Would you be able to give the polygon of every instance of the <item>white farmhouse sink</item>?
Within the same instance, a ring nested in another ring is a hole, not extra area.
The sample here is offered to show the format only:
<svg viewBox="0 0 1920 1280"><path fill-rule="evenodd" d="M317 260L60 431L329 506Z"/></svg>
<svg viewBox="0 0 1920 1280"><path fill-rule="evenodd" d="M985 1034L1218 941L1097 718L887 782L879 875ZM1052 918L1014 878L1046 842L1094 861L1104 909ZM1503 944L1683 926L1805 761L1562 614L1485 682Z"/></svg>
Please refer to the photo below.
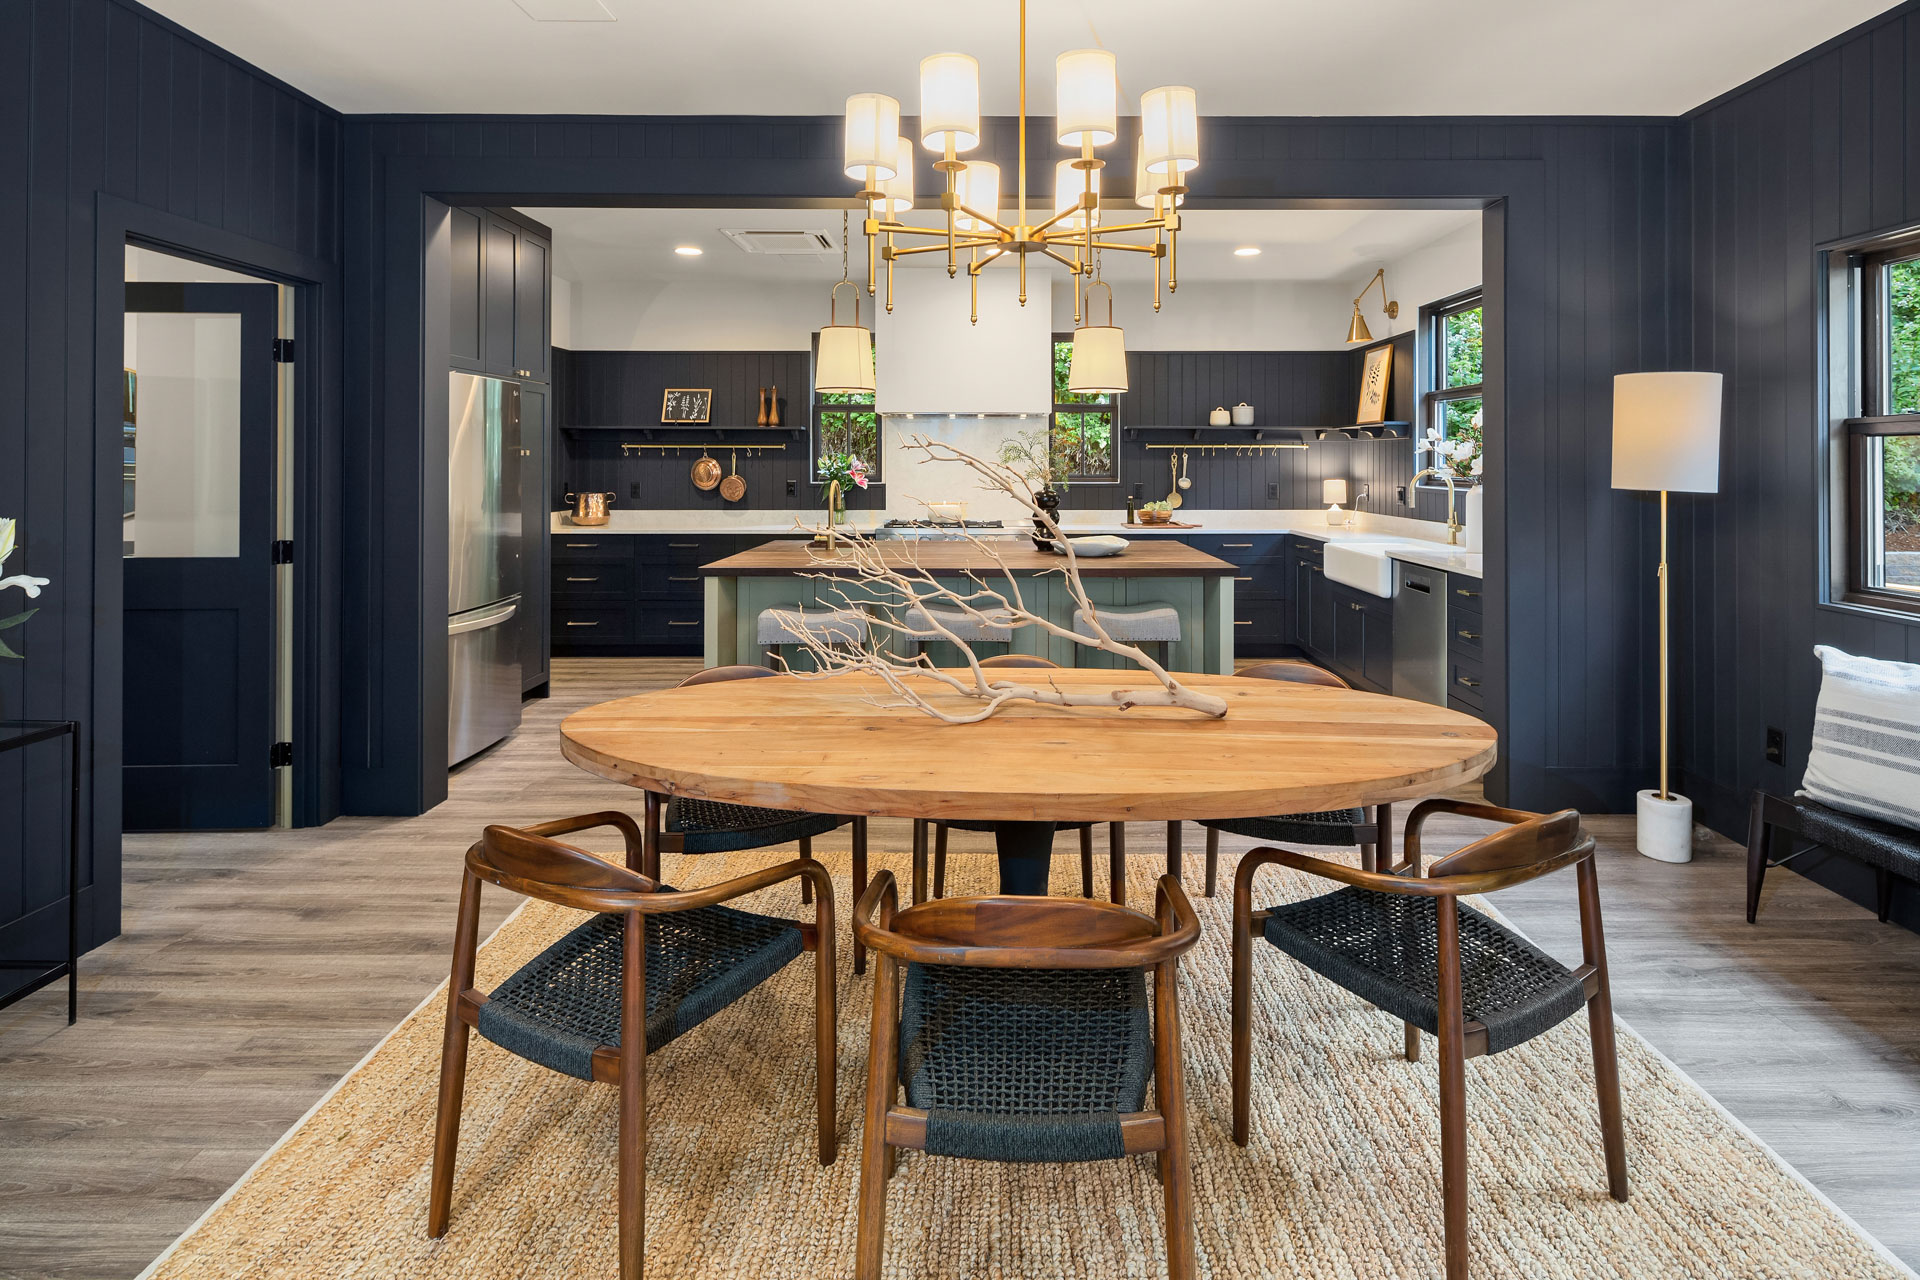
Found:
<svg viewBox="0 0 1920 1280"><path fill-rule="evenodd" d="M1393 594L1393 562L1388 553L1404 543L1342 541L1327 541L1324 550L1324 572L1329 579L1382 598L1390 598Z"/></svg>

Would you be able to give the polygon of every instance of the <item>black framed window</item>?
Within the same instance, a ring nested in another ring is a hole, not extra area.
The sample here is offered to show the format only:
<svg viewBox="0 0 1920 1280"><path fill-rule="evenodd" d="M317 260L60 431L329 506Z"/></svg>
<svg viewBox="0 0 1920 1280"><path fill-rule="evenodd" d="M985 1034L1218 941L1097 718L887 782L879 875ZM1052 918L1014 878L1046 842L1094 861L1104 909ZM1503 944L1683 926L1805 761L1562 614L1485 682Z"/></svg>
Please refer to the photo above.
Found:
<svg viewBox="0 0 1920 1280"><path fill-rule="evenodd" d="M1053 406L1050 429L1053 456L1064 461L1067 477L1074 482L1118 482L1117 447L1120 405L1113 394L1077 394L1067 390L1072 350L1071 335L1055 335L1053 342Z"/></svg>
<svg viewBox="0 0 1920 1280"><path fill-rule="evenodd" d="M1847 419L1847 525L1850 537L1849 599L1920 614L1920 245L1910 238L1900 247L1863 253L1856 260L1859 299L1856 385L1859 416Z"/></svg>
<svg viewBox="0 0 1920 1280"><path fill-rule="evenodd" d="M1423 309L1424 366L1429 384L1422 397L1421 421L1414 427L1418 464L1450 468L1457 477L1466 478L1475 474L1473 461L1482 448L1483 370L1483 303L1480 291L1474 290ZM1472 452L1462 457L1455 452L1463 442L1472 444Z"/></svg>
<svg viewBox="0 0 1920 1280"><path fill-rule="evenodd" d="M814 390L811 406L811 473L818 480L821 475L821 458L849 455L864 462L870 484L882 481L879 419L874 407L874 393L823 392ZM818 334L813 338L813 353L816 366L818 359Z"/></svg>

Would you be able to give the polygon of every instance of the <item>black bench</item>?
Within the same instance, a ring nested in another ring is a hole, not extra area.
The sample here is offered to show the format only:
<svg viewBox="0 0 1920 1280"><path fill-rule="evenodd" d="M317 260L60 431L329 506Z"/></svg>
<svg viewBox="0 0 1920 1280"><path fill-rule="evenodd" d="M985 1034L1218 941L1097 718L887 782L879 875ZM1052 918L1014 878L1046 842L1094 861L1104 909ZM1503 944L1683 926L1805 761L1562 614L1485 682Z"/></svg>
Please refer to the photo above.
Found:
<svg viewBox="0 0 1920 1280"><path fill-rule="evenodd" d="M1746 919L1754 923L1765 870L1819 847L1849 857L1874 868L1876 879L1878 920L1888 920L1894 878L1920 881L1920 831L1836 810L1810 799L1777 797L1763 791L1755 791L1751 811L1748 851ZM1807 847L1775 857L1776 842L1783 833L1807 842Z"/></svg>

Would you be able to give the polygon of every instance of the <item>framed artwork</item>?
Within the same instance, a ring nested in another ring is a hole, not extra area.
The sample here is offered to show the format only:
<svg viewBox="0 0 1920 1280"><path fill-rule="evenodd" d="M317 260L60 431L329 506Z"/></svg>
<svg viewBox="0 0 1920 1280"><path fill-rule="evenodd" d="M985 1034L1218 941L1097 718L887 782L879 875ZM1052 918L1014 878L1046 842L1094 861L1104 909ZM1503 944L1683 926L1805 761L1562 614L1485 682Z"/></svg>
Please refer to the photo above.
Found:
<svg viewBox="0 0 1920 1280"><path fill-rule="evenodd" d="M1393 347L1391 343L1383 343L1366 351L1356 425L1378 424L1385 421L1392 365Z"/></svg>
<svg viewBox="0 0 1920 1280"><path fill-rule="evenodd" d="M661 418L662 424L679 423L705 424L709 423L712 389L669 388L664 391Z"/></svg>

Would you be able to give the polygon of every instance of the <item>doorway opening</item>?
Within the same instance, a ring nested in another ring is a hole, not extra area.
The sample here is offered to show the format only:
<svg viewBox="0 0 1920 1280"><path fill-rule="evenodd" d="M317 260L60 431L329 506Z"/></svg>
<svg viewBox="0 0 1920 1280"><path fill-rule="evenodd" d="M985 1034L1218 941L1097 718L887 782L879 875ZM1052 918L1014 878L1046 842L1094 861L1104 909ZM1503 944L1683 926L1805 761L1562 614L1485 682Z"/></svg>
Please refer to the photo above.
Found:
<svg viewBox="0 0 1920 1280"><path fill-rule="evenodd" d="M291 562L292 350L295 288L131 242L125 251L124 396L120 489L124 592L124 829L132 831L288 826L292 811Z"/></svg>

